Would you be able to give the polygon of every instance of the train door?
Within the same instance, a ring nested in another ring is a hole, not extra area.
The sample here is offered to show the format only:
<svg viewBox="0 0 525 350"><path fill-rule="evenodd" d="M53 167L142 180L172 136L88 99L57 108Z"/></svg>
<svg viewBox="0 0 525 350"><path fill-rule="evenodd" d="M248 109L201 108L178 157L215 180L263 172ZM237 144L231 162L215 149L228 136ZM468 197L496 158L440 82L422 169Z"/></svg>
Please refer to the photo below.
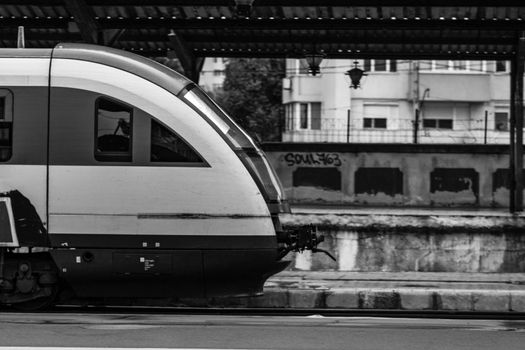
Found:
<svg viewBox="0 0 525 350"><path fill-rule="evenodd" d="M17 223L18 239L21 246L44 246L48 244L45 232L47 225L47 147L48 103L48 76L50 60L49 58L50 50L6 50L0 58L0 194L11 197L11 204L17 208L15 215L24 220Z"/></svg>
<svg viewBox="0 0 525 350"><path fill-rule="evenodd" d="M144 297L182 295L203 296L202 254L196 241L191 239L184 247L179 243L188 242L176 234L190 234L191 225L177 224L175 213L188 213L181 208L192 206L191 197L181 201L181 193L189 189L183 183L191 183L199 170L209 167L203 157L173 131L136 106L142 100L127 89L139 89L144 82L136 77L115 68L79 61L54 59L51 74L51 97L49 193L50 239L54 248L53 255L62 274L79 296L130 297ZM119 77L133 79L133 83L118 85ZM103 80L113 81L112 87Z"/></svg>

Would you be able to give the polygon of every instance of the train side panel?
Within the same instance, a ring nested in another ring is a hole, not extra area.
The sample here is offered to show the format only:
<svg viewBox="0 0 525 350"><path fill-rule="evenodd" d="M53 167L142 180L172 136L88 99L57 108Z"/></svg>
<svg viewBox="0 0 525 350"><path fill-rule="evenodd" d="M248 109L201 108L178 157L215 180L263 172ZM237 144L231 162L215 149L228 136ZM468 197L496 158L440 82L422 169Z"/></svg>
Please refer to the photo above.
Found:
<svg viewBox="0 0 525 350"><path fill-rule="evenodd" d="M275 231L267 205L255 182L232 149L206 121L177 97L147 80L125 71L95 63L70 59L53 59L51 74L51 100L49 187L49 230L54 256L62 277L66 279L80 296L175 296L252 295L262 292L262 285L270 272L278 269L277 245ZM179 151L184 153L185 160L164 158L155 137L160 131L164 138L175 139Z"/></svg>
<svg viewBox="0 0 525 350"><path fill-rule="evenodd" d="M48 78L50 59L41 57L37 58L10 58L2 57L0 61L0 108L4 109L0 113L1 142L0 147L0 193L11 196L13 205L25 211L24 215L27 219L30 215L33 222L29 222L25 225L17 223L20 246L46 246L48 242L44 231L47 226L47 142L48 100Z"/></svg>
<svg viewBox="0 0 525 350"><path fill-rule="evenodd" d="M52 223L51 234L61 233L62 222L74 225L74 219L86 220L86 216L96 217L93 227L102 229L91 233L141 233L161 234L165 229L161 227L172 223L177 232L164 232L171 234L239 235L244 233L251 235L275 235L265 201L253 180L236 155L210 125L179 99L161 88L127 72L97 64L73 60L54 60L52 71L52 105L50 177L50 219ZM96 100L102 97L133 109L132 148L131 160L121 161L117 158L102 161L95 158L95 126ZM174 131L194 149L203 159L203 163L151 162L151 121L153 117ZM236 218L236 227L223 226L221 220ZM107 216L116 216L120 219L118 227L107 221ZM256 231L251 231L250 226L254 219L261 222ZM184 219L192 225L183 224ZM79 225L79 231L86 225ZM206 223L197 223L206 219Z"/></svg>

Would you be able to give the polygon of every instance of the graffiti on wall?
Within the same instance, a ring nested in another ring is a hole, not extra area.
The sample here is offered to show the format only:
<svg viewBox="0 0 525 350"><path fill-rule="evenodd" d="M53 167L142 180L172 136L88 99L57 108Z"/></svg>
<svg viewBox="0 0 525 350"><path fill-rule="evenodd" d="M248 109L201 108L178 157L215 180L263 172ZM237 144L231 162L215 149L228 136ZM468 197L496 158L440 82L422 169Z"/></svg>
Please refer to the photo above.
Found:
<svg viewBox="0 0 525 350"><path fill-rule="evenodd" d="M322 166L334 166L338 167L342 165L342 161L338 153L326 153L322 152L310 153L295 153L291 152L284 155L283 160L286 162L287 166L305 165L309 165L313 166L317 165Z"/></svg>

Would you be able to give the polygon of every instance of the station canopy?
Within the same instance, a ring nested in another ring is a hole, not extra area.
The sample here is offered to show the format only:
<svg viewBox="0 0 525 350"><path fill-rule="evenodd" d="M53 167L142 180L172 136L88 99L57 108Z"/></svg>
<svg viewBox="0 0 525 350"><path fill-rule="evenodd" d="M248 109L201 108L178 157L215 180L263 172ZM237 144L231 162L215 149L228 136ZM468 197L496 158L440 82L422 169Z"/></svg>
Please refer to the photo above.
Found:
<svg viewBox="0 0 525 350"><path fill-rule="evenodd" d="M525 30L525 0L519 0L108 0L0 0L1 47L17 47L17 26L24 26L26 47L52 47L60 42L84 42L100 44L135 52L147 56L186 55L187 59L202 57L275 57L300 58L310 53L320 53L329 58L346 58L373 57L416 59L509 59L515 55L518 39Z"/></svg>

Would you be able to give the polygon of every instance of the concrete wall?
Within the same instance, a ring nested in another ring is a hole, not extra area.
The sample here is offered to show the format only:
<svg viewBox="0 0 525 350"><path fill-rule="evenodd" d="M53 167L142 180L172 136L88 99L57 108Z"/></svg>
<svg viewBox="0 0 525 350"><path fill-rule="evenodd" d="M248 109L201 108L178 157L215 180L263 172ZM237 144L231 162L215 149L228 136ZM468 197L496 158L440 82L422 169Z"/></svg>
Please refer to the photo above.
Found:
<svg viewBox="0 0 525 350"><path fill-rule="evenodd" d="M301 270L359 271L368 272L461 272L506 273L525 272L525 216L508 214L503 212L496 213L489 211L474 212L468 211L429 211L409 209L400 210L374 209L362 210L307 208L294 208L294 214L283 215L281 221L285 227L297 227L308 224L314 224L325 237L325 241L319 246L335 255L337 261L333 261L323 254L313 254L309 252L290 254L288 259L292 261L291 268Z"/></svg>
<svg viewBox="0 0 525 350"><path fill-rule="evenodd" d="M446 101L459 101L482 102L490 100L491 87L489 83L491 82L490 75L485 73L435 73L425 72L420 74L420 80L421 86L430 89L430 93L427 100ZM509 86L503 92L502 97L509 99Z"/></svg>
<svg viewBox="0 0 525 350"><path fill-rule="evenodd" d="M325 237L325 241L319 246L335 255L337 261L333 261L323 254L307 252L291 254L288 260L292 260L291 269L319 271L325 270L340 271L383 272L439 272L508 273L525 272L525 239L523 234L511 233L494 233L452 232L448 233L424 232L410 232L406 233L398 232L363 232L331 229L320 231Z"/></svg>
<svg viewBox="0 0 525 350"><path fill-rule="evenodd" d="M475 208L504 207L508 206L509 191L507 146L485 145L422 145L378 144L306 144L278 143L264 146L270 160L282 182L287 196L292 203L342 204L364 206L463 207Z"/></svg>
<svg viewBox="0 0 525 350"><path fill-rule="evenodd" d="M313 254L309 252L290 254L288 259L292 261L291 268L301 270L359 271L370 272L464 272L509 273L525 272L525 215L513 215L504 212L480 211L406 209L402 210L384 209L363 209L307 208L295 207L292 214L282 215L281 220L284 227L298 227L309 224L316 226L326 239L319 247L330 252L336 257L337 261L333 261L323 254Z"/></svg>
<svg viewBox="0 0 525 350"><path fill-rule="evenodd" d="M324 255L307 252L290 255L292 269L315 270L386 272L420 271L425 272L471 272L506 273L525 272L525 215L510 215L505 210L495 211L491 210L471 211L472 208L507 207L509 199L507 146L364 144L279 144L263 145L281 180L291 202L315 206L295 208L294 214L284 215L281 221L285 227L297 227L308 224L316 225L327 240L320 246L336 256L336 263ZM344 205L345 209L335 209L324 204Z"/></svg>

